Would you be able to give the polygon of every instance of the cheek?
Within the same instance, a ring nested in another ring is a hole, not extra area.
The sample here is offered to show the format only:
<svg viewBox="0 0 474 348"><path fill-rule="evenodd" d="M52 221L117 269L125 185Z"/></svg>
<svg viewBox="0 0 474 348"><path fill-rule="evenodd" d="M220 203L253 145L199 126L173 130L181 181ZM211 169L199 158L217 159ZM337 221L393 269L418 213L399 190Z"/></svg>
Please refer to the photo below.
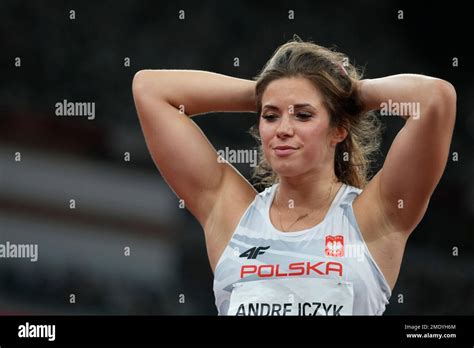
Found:
<svg viewBox="0 0 474 348"><path fill-rule="evenodd" d="M311 127L313 128L300 129L299 133L299 137L304 144L305 148L305 157L312 158L321 156L322 152L324 152L327 147L327 135L323 127Z"/></svg>
<svg viewBox="0 0 474 348"><path fill-rule="evenodd" d="M323 131L321 127L315 126L311 126L313 127L301 127L299 128L297 133L299 138L306 144L312 144L319 143L323 137Z"/></svg>
<svg viewBox="0 0 474 348"><path fill-rule="evenodd" d="M259 125L259 132L262 143L265 146L271 139L273 135L273 131L270 126L262 124L264 123L262 121Z"/></svg>

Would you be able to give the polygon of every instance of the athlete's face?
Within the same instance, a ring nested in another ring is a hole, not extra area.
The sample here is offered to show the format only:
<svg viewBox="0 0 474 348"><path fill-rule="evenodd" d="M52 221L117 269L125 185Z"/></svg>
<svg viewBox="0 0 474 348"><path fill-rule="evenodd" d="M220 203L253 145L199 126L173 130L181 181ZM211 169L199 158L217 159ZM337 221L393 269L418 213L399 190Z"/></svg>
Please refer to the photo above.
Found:
<svg viewBox="0 0 474 348"><path fill-rule="evenodd" d="M330 115L323 102L323 97L320 91L308 80L304 78L282 78L271 82L265 90L262 96L262 111L260 117L259 130L265 156L272 168L278 175L289 177L304 174L313 171L320 171L326 166L333 166L336 144L344 139L347 134L342 127L330 127Z"/></svg>

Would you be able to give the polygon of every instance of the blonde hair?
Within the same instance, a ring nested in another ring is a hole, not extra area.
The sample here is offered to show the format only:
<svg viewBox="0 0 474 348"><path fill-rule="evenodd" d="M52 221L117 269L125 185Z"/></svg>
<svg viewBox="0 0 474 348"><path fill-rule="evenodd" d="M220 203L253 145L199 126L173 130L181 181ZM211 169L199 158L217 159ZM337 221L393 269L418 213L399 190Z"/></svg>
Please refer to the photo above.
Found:
<svg viewBox="0 0 474 348"><path fill-rule="evenodd" d="M324 97L323 102L330 115L330 123L331 127L343 126L347 131L347 137L336 146L334 165L335 174L340 181L346 184L360 188L365 187L375 152L379 149L381 136L381 124L374 112L364 112L355 82L361 79L361 75L353 65L349 64L348 58L343 54L310 42L304 42L296 36L293 40L279 47L256 78L256 96L257 124L250 129L250 133L259 141L259 164L255 167L252 179L254 186L264 188L278 182L278 176L272 169L265 159L258 130L262 108L262 95L270 82L281 78L292 77L302 77L307 79L319 89Z"/></svg>

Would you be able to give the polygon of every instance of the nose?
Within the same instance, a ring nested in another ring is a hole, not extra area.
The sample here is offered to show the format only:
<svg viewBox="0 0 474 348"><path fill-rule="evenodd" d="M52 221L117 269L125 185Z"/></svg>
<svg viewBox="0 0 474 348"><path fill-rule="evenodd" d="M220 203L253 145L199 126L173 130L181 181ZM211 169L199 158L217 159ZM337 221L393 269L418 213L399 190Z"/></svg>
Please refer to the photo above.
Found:
<svg viewBox="0 0 474 348"><path fill-rule="evenodd" d="M276 133L277 131L277 137L282 138L286 137L290 137L294 135L293 125L291 120L289 116L287 115L283 115L280 119L280 121Z"/></svg>

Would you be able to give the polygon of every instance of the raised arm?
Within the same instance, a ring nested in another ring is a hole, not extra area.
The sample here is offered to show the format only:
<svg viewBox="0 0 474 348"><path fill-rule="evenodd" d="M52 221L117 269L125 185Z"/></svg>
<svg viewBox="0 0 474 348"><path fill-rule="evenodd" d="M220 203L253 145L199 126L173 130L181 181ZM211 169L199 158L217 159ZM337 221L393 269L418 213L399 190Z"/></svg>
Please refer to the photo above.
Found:
<svg viewBox="0 0 474 348"><path fill-rule="evenodd" d="M411 233L422 218L427 208L430 198L442 175L446 165L455 122L456 108L456 95L454 87L446 81L421 75L403 74L381 78L361 81L359 85L362 101L367 109L381 109L381 116L389 111L401 113L405 120L405 124L394 139L382 168L365 189L372 199L378 204L383 215L384 224L389 227L389 232Z"/></svg>
<svg viewBox="0 0 474 348"><path fill-rule="evenodd" d="M218 199L222 194L222 189L240 191L243 195L252 193L253 189L244 178L229 164L217 160L218 156L215 150L201 131L189 116L216 111L242 111L255 112L254 81L240 79L209 72L181 70L141 70L133 78L133 96L148 148L156 165L164 178L178 197L184 200L186 207L204 227Z"/></svg>

